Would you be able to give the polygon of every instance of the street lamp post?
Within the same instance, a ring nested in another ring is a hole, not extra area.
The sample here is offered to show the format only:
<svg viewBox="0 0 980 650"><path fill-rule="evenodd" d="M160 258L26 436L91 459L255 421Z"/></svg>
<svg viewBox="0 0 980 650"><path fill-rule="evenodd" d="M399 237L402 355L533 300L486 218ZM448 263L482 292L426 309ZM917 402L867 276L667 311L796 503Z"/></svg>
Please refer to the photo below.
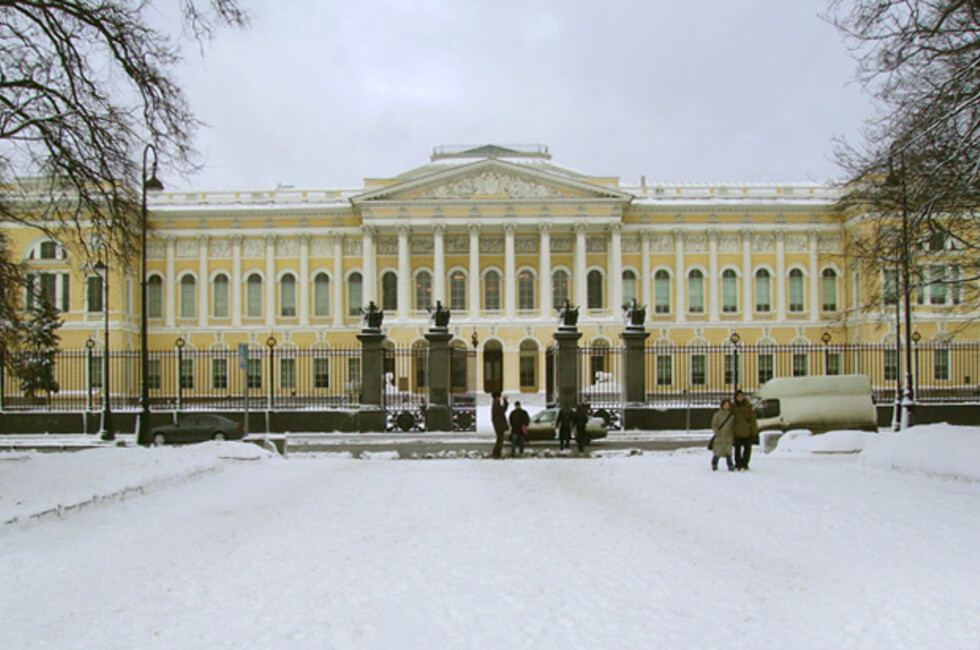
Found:
<svg viewBox="0 0 980 650"><path fill-rule="evenodd" d="M110 329L109 298L109 269L107 261L99 260L93 267L102 279L104 324L103 379L102 383L103 397L103 417L101 435L102 440L115 440L112 425L112 417L110 399ZM104 253L108 258L108 246Z"/></svg>
<svg viewBox="0 0 980 650"><path fill-rule="evenodd" d="M830 333L825 331L821 337L824 347L825 375L829 375L829 343L832 337L831 337Z"/></svg>
<svg viewBox="0 0 980 650"><path fill-rule="evenodd" d="M913 402L917 402L919 395L919 382L920 378L919 367L919 343L922 337L918 331L915 331L912 335L912 341L914 345L914 355L915 373L913 385L913 392L912 396Z"/></svg>
<svg viewBox="0 0 980 650"><path fill-rule="evenodd" d="M183 379L183 355L182 351L185 345L185 341L182 337L178 337L175 342L175 346L177 351L177 382L178 388L176 409L178 413L182 410L182 397L184 384Z"/></svg>
<svg viewBox="0 0 980 650"><path fill-rule="evenodd" d="M266 344L269 349L269 400L268 402L270 411L275 407L274 399L275 389L275 372L274 349L277 343L275 337L270 335L266 341Z"/></svg>
<svg viewBox="0 0 980 650"><path fill-rule="evenodd" d="M93 409L93 380L92 382L93 368L92 362L93 356L93 349L95 345L94 339L88 338L85 343L86 350L87 386L87 409L90 413ZM88 432L87 415L86 417L86 433Z"/></svg>
<svg viewBox="0 0 980 650"><path fill-rule="evenodd" d="M738 391L739 383L739 353L738 346L740 339L738 332L733 332L729 339L733 346L733 375L732 379L733 389L733 394Z"/></svg>
<svg viewBox="0 0 980 650"><path fill-rule="evenodd" d="M162 183L156 178L157 154L155 147L151 144L147 144L143 152L142 164L141 209L140 282L141 297L140 308L140 344L141 366L140 413L137 440L138 444L148 446L151 442L149 438L149 377L148 334L147 285L147 232L148 224L147 191L160 191L164 189ZM147 179L147 168L148 156L151 151L153 155L152 171Z"/></svg>

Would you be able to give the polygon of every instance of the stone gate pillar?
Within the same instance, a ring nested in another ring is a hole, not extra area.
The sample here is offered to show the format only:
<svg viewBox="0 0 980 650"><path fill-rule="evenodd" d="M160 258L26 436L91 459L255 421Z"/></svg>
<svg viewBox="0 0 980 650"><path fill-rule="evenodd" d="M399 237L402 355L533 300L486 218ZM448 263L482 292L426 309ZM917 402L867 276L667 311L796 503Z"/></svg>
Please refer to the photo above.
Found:
<svg viewBox="0 0 980 650"><path fill-rule="evenodd" d="M452 431L452 418L449 387L450 371L450 356L449 341L454 337L447 331L451 312L444 308L440 301L437 301L435 309L432 313L432 322L429 332L424 335L429 344L427 371L429 398L426 410L426 431Z"/></svg>
<svg viewBox="0 0 980 650"><path fill-rule="evenodd" d="M625 400L623 415L623 421L624 429L639 428L632 425L636 420L637 410L645 406L646 400L645 387L646 383L645 370L645 342L651 334L645 331L644 323L645 319L645 307L638 307L635 298L625 310L626 329L620 335L624 342L623 371L622 380L625 386L624 396Z"/></svg>
<svg viewBox="0 0 980 650"><path fill-rule="evenodd" d="M574 409L577 405L579 390L578 341L583 334L577 330L578 307L572 308L566 299L564 306L559 309L559 328L553 335L557 345L557 363L555 379L557 386L559 408L566 405Z"/></svg>
<svg viewBox="0 0 980 650"><path fill-rule="evenodd" d="M374 303L370 302L367 308L362 309L364 320L361 333L357 337L361 344L361 383L360 406L357 419L359 432L382 432L386 431L383 402L383 393L384 355L383 344L386 338L381 329L383 318L383 311L379 310Z"/></svg>

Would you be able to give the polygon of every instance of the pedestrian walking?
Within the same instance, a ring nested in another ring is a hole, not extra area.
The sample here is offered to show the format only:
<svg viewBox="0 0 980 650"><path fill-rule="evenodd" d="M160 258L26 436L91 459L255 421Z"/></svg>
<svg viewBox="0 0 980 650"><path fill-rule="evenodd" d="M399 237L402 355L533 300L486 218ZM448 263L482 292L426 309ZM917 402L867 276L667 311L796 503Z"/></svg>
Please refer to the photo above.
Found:
<svg viewBox="0 0 980 650"><path fill-rule="evenodd" d="M560 450L570 448L570 441L573 424L573 419L574 413L571 407L567 404L563 404L559 410L556 419L556 425L558 430L559 446Z"/></svg>
<svg viewBox="0 0 980 650"><path fill-rule="evenodd" d="M530 419L527 411L523 410L520 401L515 401L514 406L508 418L511 432L511 456L523 455L525 451L527 429Z"/></svg>
<svg viewBox="0 0 980 650"><path fill-rule="evenodd" d="M732 407L734 426L734 459L736 470L748 471L751 457L751 446L759 442L757 421L751 404L747 401L743 392L739 389L735 394L735 399Z"/></svg>
<svg viewBox="0 0 980 650"><path fill-rule="evenodd" d="M574 434L578 449L580 453L584 453L590 440L587 430L587 426L589 419L588 406L583 403L579 403L573 416Z"/></svg>
<svg viewBox="0 0 980 650"><path fill-rule="evenodd" d="M719 410L712 416L711 425L714 434L709 444L708 448L712 450L713 454L711 465L713 471L717 471L720 458L725 458L729 471L735 471L732 455L734 442L734 414L732 410L732 401L726 398L721 401Z"/></svg>
<svg viewBox="0 0 980 650"><path fill-rule="evenodd" d="M496 437L492 453L492 457L496 459L502 458L502 452L504 440L508 425L506 413L509 404L506 397L501 398L500 392L494 392L492 395L491 418Z"/></svg>

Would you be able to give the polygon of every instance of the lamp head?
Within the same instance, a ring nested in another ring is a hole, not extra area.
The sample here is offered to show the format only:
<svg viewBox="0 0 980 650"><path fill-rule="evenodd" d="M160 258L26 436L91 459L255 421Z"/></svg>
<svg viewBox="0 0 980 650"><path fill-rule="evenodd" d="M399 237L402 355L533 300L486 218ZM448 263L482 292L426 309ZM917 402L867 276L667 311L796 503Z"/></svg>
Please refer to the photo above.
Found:
<svg viewBox="0 0 980 650"><path fill-rule="evenodd" d="M161 192L164 190L164 186L162 182L157 178L154 171L153 175L148 179L146 181L144 186L146 191L151 192Z"/></svg>
<svg viewBox="0 0 980 650"><path fill-rule="evenodd" d="M828 332L824 332L821 337L821 341L822 340L824 344L829 344L830 341L832 337L831 336Z"/></svg>
<svg viewBox="0 0 980 650"><path fill-rule="evenodd" d="M271 349L275 347L277 343L277 341L275 337L270 335L266 341L266 345Z"/></svg>
<svg viewBox="0 0 980 650"><path fill-rule="evenodd" d="M95 345L95 341L91 338L90 338L86 340L85 345L89 350L93 349Z"/></svg>
<svg viewBox="0 0 980 650"><path fill-rule="evenodd" d="M179 349L183 348L185 345L185 341L182 337L178 337L175 342L175 346Z"/></svg>
<svg viewBox="0 0 980 650"><path fill-rule="evenodd" d="M915 331L912 335L912 340L914 343L918 343L921 339L922 338L921 334L917 331Z"/></svg>
<svg viewBox="0 0 980 650"><path fill-rule="evenodd" d="M733 332L730 337L730 340L732 344L736 345L738 344L740 340L740 336L737 332Z"/></svg>

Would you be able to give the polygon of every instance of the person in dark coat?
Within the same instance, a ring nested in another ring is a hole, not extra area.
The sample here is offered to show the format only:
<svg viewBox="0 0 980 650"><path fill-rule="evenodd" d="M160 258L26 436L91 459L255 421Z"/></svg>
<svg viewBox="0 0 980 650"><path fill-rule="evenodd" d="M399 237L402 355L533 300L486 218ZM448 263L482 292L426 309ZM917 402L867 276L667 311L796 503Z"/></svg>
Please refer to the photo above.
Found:
<svg viewBox="0 0 980 650"><path fill-rule="evenodd" d="M564 404L559 409L556 419L556 425L558 429L559 445L559 449L566 449L570 448L570 442L574 413L570 405Z"/></svg>
<svg viewBox="0 0 980 650"><path fill-rule="evenodd" d="M758 443L758 427L754 411L751 405L746 399L744 393L740 390L735 392L735 400L732 407L734 426L734 453L736 470L748 470L751 456L751 446Z"/></svg>
<svg viewBox="0 0 980 650"><path fill-rule="evenodd" d="M508 424L506 414L508 406L508 401L506 397L501 398L501 394L495 391L492 395L491 418L496 438L492 453L492 457L496 459L502 458L502 452L504 440Z"/></svg>
<svg viewBox="0 0 980 650"><path fill-rule="evenodd" d="M574 434L578 449L580 453L584 453L587 445L590 441L587 431L587 426L589 419L588 407L584 403L580 403L577 407L573 416Z"/></svg>
<svg viewBox="0 0 980 650"><path fill-rule="evenodd" d="M526 437L526 428L530 421L527 411L522 409L520 401L515 401L514 406L508 418L511 432L511 456L523 455L525 451Z"/></svg>
<svg viewBox="0 0 980 650"><path fill-rule="evenodd" d="M734 441L734 414L731 409L732 403L730 399L726 398L721 401L720 409L714 414L711 420L711 427L714 433L710 446L713 453L711 464L712 470L717 470L720 457L724 457L729 471L734 471L735 467L732 457L732 453Z"/></svg>

